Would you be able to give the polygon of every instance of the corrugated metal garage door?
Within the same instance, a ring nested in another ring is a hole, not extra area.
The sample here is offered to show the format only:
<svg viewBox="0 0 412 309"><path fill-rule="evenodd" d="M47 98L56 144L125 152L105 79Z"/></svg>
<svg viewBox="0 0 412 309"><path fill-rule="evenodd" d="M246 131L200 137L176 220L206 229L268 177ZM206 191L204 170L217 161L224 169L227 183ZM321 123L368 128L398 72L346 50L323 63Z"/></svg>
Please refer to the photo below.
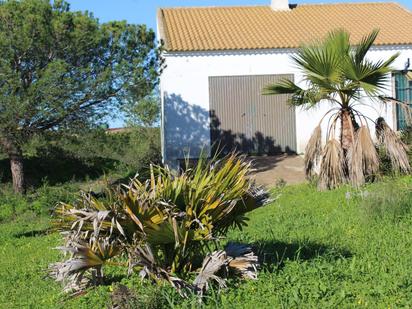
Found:
<svg viewBox="0 0 412 309"><path fill-rule="evenodd" d="M293 75L255 75L251 76L229 76L209 77L210 110L211 118L211 138L215 151L218 147L221 151L228 152L235 148L239 151L252 154L273 154L281 152L296 152L296 140L295 109L287 105L288 95L264 96L261 93L264 86L286 78L293 80Z"/></svg>

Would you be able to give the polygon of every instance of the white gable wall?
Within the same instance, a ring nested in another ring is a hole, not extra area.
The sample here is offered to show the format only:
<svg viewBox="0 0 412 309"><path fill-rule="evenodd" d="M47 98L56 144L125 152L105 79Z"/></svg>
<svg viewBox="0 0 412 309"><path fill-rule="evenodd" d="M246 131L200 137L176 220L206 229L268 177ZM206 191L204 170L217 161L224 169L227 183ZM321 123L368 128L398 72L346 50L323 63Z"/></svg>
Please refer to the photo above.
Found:
<svg viewBox="0 0 412 309"><path fill-rule="evenodd" d="M168 53L164 55L166 62L166 67L161 77L162 111L162 133L163 155L165 162L170 163L188 154L192 157L198 157L200 152L210 153L209 106L209 87L208 80L209 76L261 75L268 74L295 74L295 82L304 87L301 74L294 66L290 58L295 50L269 50L267 51L246 51L224 52ZM323 107L308 111L297 109L296 114L297 149L299 153L303 153L312 132L328 109L328 102ZM412 46L373 48L367 56L372 60L387 59L397 51L401 53L394 66L398 70L403 69L407 58L412 58ZM380 116L384 117L389 125L393 126L395 120L393 106L382 106L368 103L375 108L359 107L361 111L365 112L368 117L375 119ZM386 95L394 96L392 81L387 84Z"/></svg>

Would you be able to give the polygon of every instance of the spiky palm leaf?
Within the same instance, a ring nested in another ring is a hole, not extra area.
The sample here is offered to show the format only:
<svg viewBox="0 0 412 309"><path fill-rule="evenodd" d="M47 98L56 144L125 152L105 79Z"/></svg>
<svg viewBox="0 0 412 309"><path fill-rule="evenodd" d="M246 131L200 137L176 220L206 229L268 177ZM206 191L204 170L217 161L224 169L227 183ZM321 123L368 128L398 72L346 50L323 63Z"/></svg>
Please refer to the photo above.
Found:
<svg viewBox="0 0 412 309"><path fill-rule="evenodd" d="M206 251L208 242L212 241L216 243L231 227L241 227L246 225L246 213L263 205L269 201L267 192L253 183L248 176L251 168L250 163L235 154L231 154L222 159L209 161L201 160L195 167L190 168L178 175L174 175L169 169L158 166L152 166L150 178L145 183L133 178L130 185L107 190L105 198L99 199L89 194L83 194L79 202L73 205L61 204L56 210L55 226L66 235L66 246L61 250L68 250L74 254L72 258L62 264L58 264L62 270L56 273L58 278L72 277L101 267L120 255L129 257L129 270L137 270L146 277L169 282L183 294L185 290L190 289L184 282L170 274L187 272L196 269L199 256ZM116 245L116 250L106 252L109 244Z"/></svg>
<svg viewBox="0 0 412 309"><path fill-rule="evenodd" d="M88 244L82 241L76 242L70 241L66 247L58 247L58 249L71 254L70 259L62 262L51 264L49 268L49 274L53 276L57 281L64 283L64 291L76 293L90 286L100 283L103 277L102 268L105 263L118 255L121 251L121 246L118 241L105 238L106 239L92 240ZM91 278L84 275L89 270L91 270Z"/></svg>

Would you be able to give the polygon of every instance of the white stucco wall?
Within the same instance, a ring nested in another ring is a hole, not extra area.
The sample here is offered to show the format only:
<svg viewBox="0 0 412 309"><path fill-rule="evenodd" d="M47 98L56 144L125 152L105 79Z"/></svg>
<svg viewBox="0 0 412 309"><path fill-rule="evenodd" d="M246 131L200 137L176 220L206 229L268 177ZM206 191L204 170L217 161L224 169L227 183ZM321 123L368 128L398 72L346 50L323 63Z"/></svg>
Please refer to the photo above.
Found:
<svg viewBox="0 0 412 309"><path fill-rule="evenodd" d="M261 75L268 74L295 74L295 82L304 87L301 73L294 66L290 58L295 50L267 50L263 51L208 52L186 53L168 53L164 55L166 62L166 67L161 77L160 87L162 96L162 109L163 113L162 128L163 157L167 163L189 153L191 157L197 157L201 149L206 153L210 152L209 109L209 89L208 80L209 76ZM303 153L307 142L313 130L328 109L328 103L314 110L307 111L296 109L297 153ZM412 46L390 46L386 47L373 48L367 56L372 60L385 60L399 50L400 54L393 67L398 70L403 69L408 57L412 59ZM389 125L393 126L395 119L393 107L389 105L385 106L369 102L365 98L365 103L372 107L358 107L370 118L375 119L380 116L384 117ZM386 94L393 97L393 86L390 79L387 84Z"/></svg>

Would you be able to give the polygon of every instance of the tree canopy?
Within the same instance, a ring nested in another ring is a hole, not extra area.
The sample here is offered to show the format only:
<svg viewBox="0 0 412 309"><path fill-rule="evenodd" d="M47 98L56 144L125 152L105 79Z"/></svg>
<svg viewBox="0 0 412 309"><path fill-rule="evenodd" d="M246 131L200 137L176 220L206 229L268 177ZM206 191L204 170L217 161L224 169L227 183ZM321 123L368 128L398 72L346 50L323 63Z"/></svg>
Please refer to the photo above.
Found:
<svg viewBox="0 0 412 309"><path fill-rule="evenodd" d="M41 135L50 130L55 131L69 130L98 124L117 107L132 97L137 101L151 93L157 82L159 63L159 56L154 33L143 25L132 25L121 20L102 24L89 12L71 12L68 2L57 0L52 4L47 0L7 0L0 3L0 145L10 158L15 190L22 193L24 183L21 146L35 135Z"/></svg>

